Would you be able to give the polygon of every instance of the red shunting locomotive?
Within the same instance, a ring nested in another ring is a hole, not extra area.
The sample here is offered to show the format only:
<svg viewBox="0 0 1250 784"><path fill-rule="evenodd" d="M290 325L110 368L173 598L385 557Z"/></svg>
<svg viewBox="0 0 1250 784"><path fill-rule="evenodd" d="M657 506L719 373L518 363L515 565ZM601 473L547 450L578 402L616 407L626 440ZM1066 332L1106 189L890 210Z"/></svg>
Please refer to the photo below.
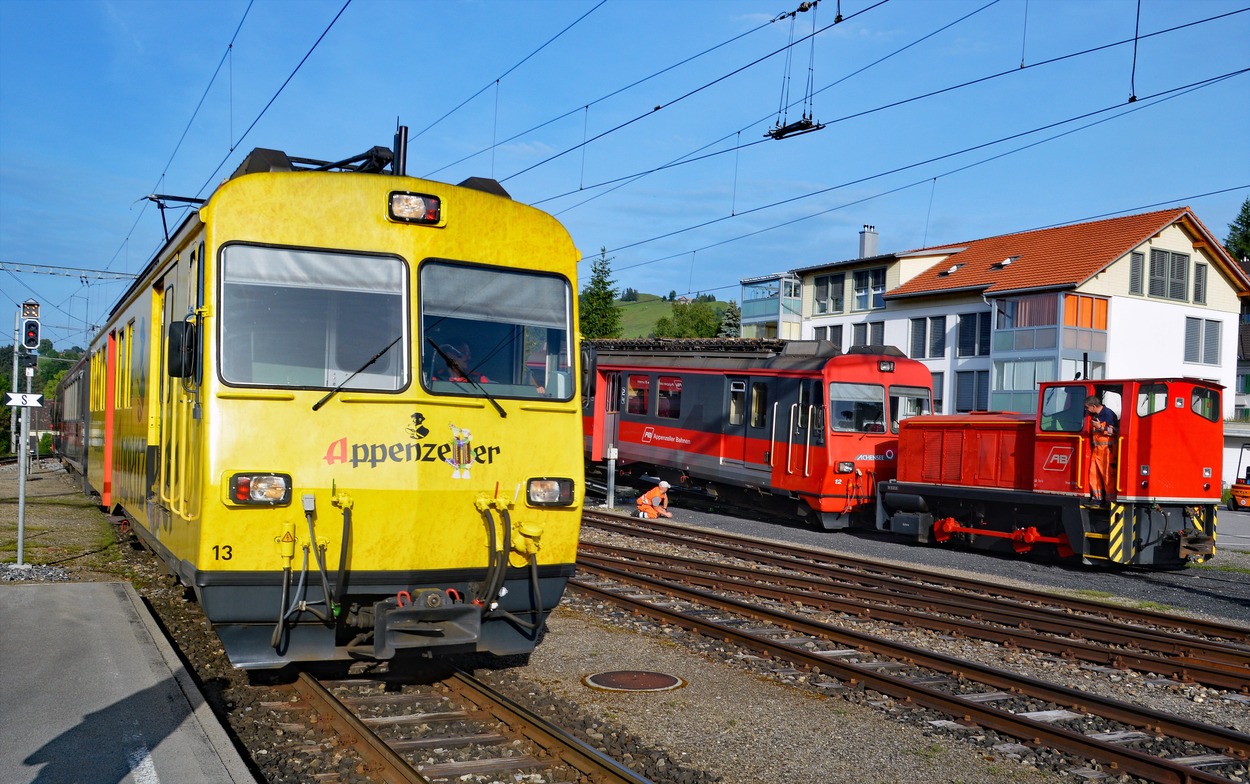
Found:
<svg viewBox="0 0 1250 784"><path fill-rule="evenodd" d="M932 378L926 367L888 346L858 347L843 355L829 342L744 339L674 340L592 340L598 356L595 396L586 402L585 432L590 459L603 460L615 451L621 472L670 481L676 487L709 500L777 512L779 500L795 501L798 515L813 515L826 530L845 529L856 515L872 510L878 482L893 477L897 466L899 422L930 411Z"/></svg>
<svg viewBox="0 0 1250 784"><path fill-rule="evenodd" d="M916 418L903 423L899 438L900 461L896 478L881 484L875 525L880 529L913 536L924 542L960 541L975 548L1020 553L1041 551L1091 564L1114 564L1174 568L1205 560L1214 554L1223 438L1221 386L1189 377L1155 379L1074 381L1041 383L1037 414L986 412ZM1084 404L1091 395L1118 415L1119 429L1112 443L1107 497L1091 500L1090 467L1094 458L1090 420Z"/></svg>

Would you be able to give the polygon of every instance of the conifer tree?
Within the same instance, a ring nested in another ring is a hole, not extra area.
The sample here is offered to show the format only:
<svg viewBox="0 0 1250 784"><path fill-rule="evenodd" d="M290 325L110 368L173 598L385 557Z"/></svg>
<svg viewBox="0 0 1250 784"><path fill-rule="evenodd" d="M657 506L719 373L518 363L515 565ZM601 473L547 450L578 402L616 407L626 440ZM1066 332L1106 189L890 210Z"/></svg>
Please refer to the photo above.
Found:
<svg viewBox="0 0 1250 784"><path fill-rule="evenodd" d="M611 277L611 258L606 257L606 248L601 246L601 256L592 263L591 277L579 296L580 316L580 328L584 339L620 338L622 332L621 315L615 303L617 292L614 281Z"/></svg>
<svg viewBox="0 0 1250 784"><path fill-rule="evenodd" d="M717 337L726 338L738 338L741 334L741 312L735 301L731 300L721 318L720 326Z"/></svg>
<svg viewBox="0 0 1250 784"><path fill-rule="evenodd" d="M1231 256L1239 263L1246 259L1250 259L1250 196L1244 202L1237 217L1229 225L1229 233L1224 243L1225 247Z"/></svg>

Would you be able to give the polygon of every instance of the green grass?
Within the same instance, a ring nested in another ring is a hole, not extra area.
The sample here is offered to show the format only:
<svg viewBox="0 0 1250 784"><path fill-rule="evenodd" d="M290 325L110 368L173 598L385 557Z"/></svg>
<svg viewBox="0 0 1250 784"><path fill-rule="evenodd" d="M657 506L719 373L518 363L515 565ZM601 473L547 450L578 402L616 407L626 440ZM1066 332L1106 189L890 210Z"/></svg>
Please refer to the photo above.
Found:
<svg viewBox="0 0 1250 784"><path fill-rule="evenodd" d="M651 335L659 319L672 316L672 302L661 301L657 295L640 293L638 301L622 302L618 300L616 304L621 313L622 338L643 338ZM715 301L710 303L718 316L722 316L728 306L728 302Z"/></svg>
<svg viewBox="0 0 1250 784"><path fill-rule="evenodd" d="M1219 564L1203 563L1190 565L1188 568L1194 569L1245 574L1250 574L1250 568L1236 566L1225 564Z"/></svg>

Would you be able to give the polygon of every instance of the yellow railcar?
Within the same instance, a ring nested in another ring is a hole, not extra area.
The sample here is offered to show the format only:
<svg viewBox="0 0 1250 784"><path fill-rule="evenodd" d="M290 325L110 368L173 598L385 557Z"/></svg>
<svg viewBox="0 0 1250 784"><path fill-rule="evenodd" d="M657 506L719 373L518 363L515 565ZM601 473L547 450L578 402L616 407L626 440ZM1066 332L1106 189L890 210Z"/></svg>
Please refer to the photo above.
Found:
<svg viewBox="0 0 1250 784"><path fill-rule="evenodd" d="M519 653L531 650L573 572L583 496L576 282L577 251L566 231L549 215L511 200L495 182L475 179L455 186L395 174L388 150L376 147L364 166L324 165L260 149L185 219L112 312L79 371L69 373L63 396L81 416L62 427L77 436L68 456L106 508L125 512L141 538L197 597L236 667L269 668L296 661L393 657L398 651Z"/></svg>

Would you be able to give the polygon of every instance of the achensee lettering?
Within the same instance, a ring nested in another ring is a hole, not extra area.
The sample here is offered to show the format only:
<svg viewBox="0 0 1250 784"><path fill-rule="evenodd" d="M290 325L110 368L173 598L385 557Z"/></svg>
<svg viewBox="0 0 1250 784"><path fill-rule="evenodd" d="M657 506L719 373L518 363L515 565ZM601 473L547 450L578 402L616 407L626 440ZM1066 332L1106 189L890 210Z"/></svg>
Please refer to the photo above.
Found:
<svg viewBox="0 0 1250 784"><path fill-rule="evenodd" d="M439 444L413 442L379 443L371 444L361 443L349 444L345 437L331 443L327 449L324 458L327 464L348 463L354 468L364 465L372 469L383 463L430 462L446 463L452 452L453 444L449 442ZM501 453L501 448L497 446L480 445L472 449L473 461L478 464L492 464L495 456Z"/></svg>

